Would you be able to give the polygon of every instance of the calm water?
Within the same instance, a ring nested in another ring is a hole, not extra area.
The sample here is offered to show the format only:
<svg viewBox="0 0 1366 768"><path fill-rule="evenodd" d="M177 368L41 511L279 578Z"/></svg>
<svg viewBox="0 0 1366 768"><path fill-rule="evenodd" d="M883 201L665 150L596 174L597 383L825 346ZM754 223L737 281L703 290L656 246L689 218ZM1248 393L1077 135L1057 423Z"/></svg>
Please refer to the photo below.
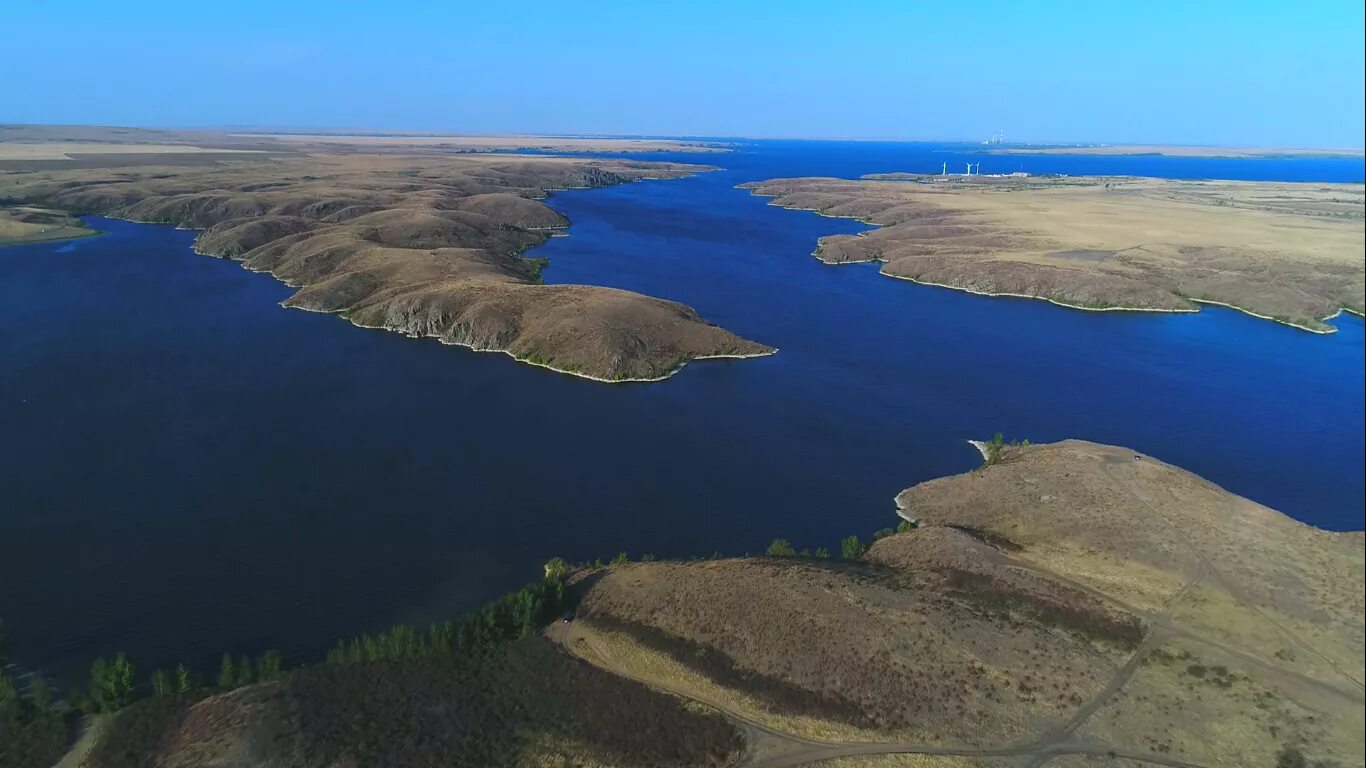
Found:
<svg viewBox="0 0 1366 768"><path fill-rule="evenodd" d="M892 523L892 495L915 482L974 467L978 455L962 441L999 431L1037 441L1074 437L1124 444L1195 471L1233 490L1323 528L1360 529L1363 523L1363 323L1343 316L1336 336L1316 336L1216 308L1189 316L1081 313L1034 301L984 298L882 278L869 266L829 267L808 257L819 235L862 230L862 224L779 209L732 187L738 182L780 176L931 170L963 159L950 148L906 144L764 142L709 159L727 169L677 181L557 194L550 202L574 221L571 237L554 239L536 254L551 258L546 280L617 286L690 303L715 323L782 349L771 359L696 363L663 384L610 386L554 374L509 359L353 327L337 318L278 308L290 289L228 262L193 255L190 231L94 219L107 234L89 241L0 249L0 604L17 661L75 679L94 655L126 649L145 667L182 660L210 667L219 652L280 648L297 658L315 655L340 635L464 610L531 578L546 558L757 551L776 535L813 548ZM983 157L983 169L1295 180L1361 180L1361 161Z"/></svg>

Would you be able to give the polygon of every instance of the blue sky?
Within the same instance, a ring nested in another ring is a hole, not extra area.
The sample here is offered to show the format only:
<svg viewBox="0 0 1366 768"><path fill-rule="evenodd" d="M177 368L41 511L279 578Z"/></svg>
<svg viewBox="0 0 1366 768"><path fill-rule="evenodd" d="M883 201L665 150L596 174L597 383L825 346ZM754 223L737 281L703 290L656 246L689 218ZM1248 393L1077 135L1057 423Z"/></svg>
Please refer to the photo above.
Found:
<svg viewBox="0 0 1366 768"><path fill-rule="evenodd" d="M12 3L0 19L0 122L56 122L192 127L242 125L473 132L525 132L717 136L978 139L1004 128L1008 139L1360 148L1363 142L1363 10L1361 0L1346 2L971 2L554 2L232 2L47 2Z"/></svg>

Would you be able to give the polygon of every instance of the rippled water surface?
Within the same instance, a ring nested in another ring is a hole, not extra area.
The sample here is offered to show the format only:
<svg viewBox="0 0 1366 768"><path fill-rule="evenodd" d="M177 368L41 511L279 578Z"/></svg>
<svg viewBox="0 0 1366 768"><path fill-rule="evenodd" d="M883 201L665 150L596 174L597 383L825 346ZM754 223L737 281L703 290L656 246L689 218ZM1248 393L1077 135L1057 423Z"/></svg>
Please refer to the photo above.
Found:
<svg viewBox="0 0 1366 768"><path fill-rule="evenodd" d="M1320 527L1360 530L1363 520L1363 323L1343 315L1333 336L1314 335L1218 308L1191 315L1084 313L1029 300L992 299L886 279L871 266L826 267L808 256L819 236L865 226L770 206L733 185L771 177L932 170L965 162L955 146L760 141L731 154L703 157L725 169L681 180L557 194L549 202L573 220L571 236L552 240L534 254L551 258L546 280L615 286L690 303L711 321L782 350L770 359L697 362L663 384L604 385L517 364L509 358L355 328L337 318L278 308L290 291L270 278L189 251L194 233L94 218L97 239L0 249L0 606L17 660L73 679L94 655L126 649L146 666L183 660L209 667L222 650L282 649L296 658L313 657L340 635L463 611L534 576L545 558L757 552L775 535L812 548L891 524L893 494L915 482L972 468L978 457L962 440L999 431L1038 442L1073 437L1129 445ZM976 156L986 172L1015 170L1317 181L1360 181L1360 160L1010 157Z"/></svg>

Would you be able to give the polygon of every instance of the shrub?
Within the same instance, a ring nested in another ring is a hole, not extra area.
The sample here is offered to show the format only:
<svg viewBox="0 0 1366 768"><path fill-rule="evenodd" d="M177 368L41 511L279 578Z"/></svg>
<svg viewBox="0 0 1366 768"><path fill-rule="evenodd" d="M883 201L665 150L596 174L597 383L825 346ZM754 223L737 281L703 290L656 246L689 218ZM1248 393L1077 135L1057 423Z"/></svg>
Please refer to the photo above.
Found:
<svg viewBox="0 0 1366 768"><path fill-rule="evenodd" d="M271 650L264 653L260 658L257 665L258 679L262 681L267 681L276 679L282 676L284 671L284 664L281 654L277 651Z"/></svg>
<svg viewBox="0 0 1366 768"><path fill-rule="evenodd" d="M767 555L773 557L793 557L796 553L791 544L785 539L779 538L773 540L766 551Z"/></svg>
<svg viewBox="0 0 1366 768"><path fill-rule="evenodd" d="M106 661L103 657L96 659L91 668L91 697L101 712L114 712L130 703L133 698L134 689L133 678L133 666L122 653L118 653L112 662Z"/></svg>
<svg viewBox="0 0 1366 768"><path fill-rule="evenodd" d="M841 545L841 558L845 560L856 561L862 559L866 551L866 547L861 542L858 537L852 535L842 540Z"/></svg>
<svg viewBox="0 0 1366 768"><path fill-rule="evenodd" d="M987 467L998 464L1001 458L1001 451L1004 444L1003 433L997 432L991 439L985 443L985 454L982 466Z"/></svg>
<svg viewBox="0 0 1366 768"><path fill-rule="evenodd" d="M224 652L220 665L220 670L216 681L219 688L225 690L230 689L235 685L236 677L234 670L233 661L230 654Z"/></svg>

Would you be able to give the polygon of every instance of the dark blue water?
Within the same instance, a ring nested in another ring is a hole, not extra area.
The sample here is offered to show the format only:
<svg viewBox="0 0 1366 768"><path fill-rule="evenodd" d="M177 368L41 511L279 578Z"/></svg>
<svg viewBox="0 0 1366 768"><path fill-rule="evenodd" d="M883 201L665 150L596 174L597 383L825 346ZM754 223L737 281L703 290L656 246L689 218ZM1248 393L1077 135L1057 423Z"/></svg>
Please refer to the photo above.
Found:
<svg viewBox="0 0 1366 768"><path fill-rule="evenodd" d="M315 654L340 635L462 611L528 579L548 557L757 552L776 535L813 548L893 523L891 497L917 481L970 469L979 458L962 440L1000 432L1037 441L1074 437L1131 445L1322 528L1361 529L1363 522L1363 323L1343 316L1337 335L1317 336L1217 308L1181 316L1075 312L1037 301L985 298L883 278L870 266L827 267L809 257L817 237L863 225L777 208L732 187L742 181L780 176L928 170L958 155L935 146L768 142L710 159L728 169L681 180L558 194L550 202L574 221L571 237L553 239L536 254L551 258L547 281L612 285L691 303L712 321L782 350L761 360L695 363L665 383L607 386L518 364L508 358L356 328L336 318L278 308L289 289L228 262L193 255L189 231L95 219L104 236L70 243L0 249L0 604L17 660L75 679L93 655L126 649L146 666L182 660L209 667L220 652L280 648L297 658ZM1360 161L1042 157L1001 159L1033 171L1338 180L1361 179Z"/></svg>

